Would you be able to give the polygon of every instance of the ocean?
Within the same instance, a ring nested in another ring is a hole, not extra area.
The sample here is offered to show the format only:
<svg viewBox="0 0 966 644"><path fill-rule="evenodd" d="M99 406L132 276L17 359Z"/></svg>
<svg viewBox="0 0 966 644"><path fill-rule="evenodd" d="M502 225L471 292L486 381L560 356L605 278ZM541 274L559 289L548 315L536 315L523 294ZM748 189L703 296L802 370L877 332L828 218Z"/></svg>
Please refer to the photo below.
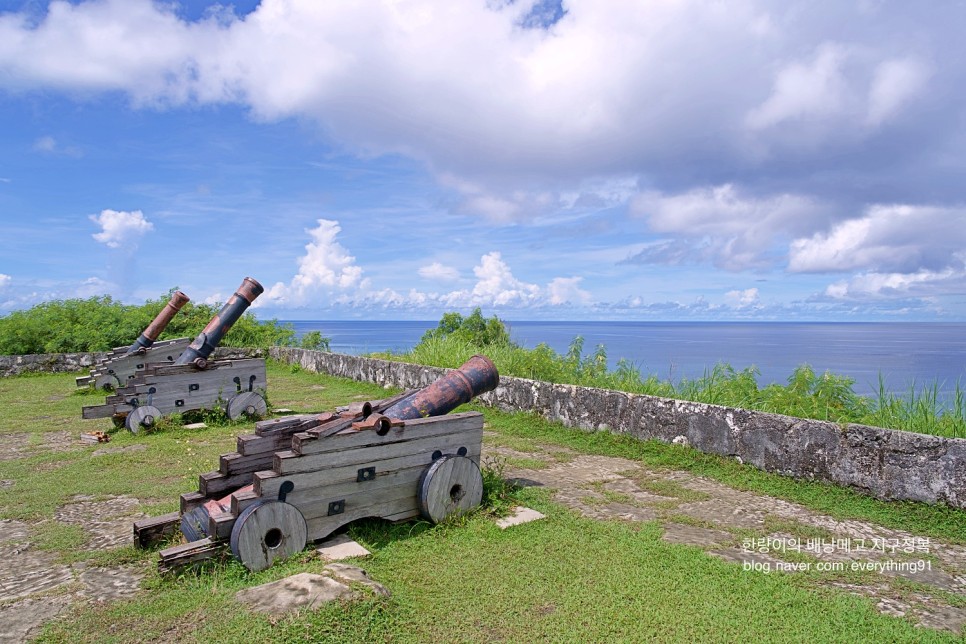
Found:
<svg viewBox="0 0 966 644"><path fill-rule="evenodd" d="M623 357L646 374L678 382L683 378L695 379L718 363L727 363L739 370L753 366L760 371L759 384L785 383L796 367L807 362L817 373L828 371L855 379L854 391L864 395L878 391L880 374L891 393L907 393L911 386L937 385L945 398L961 383L966 387L966 323L847 323L685 322L511 321L507 323L512 340L530 349L543 342L563 354L576 336L584 337L584 354L592 353L598 344L604 344L611 368ZM331 339L332 352L355 354L390 350L401 352L413 347L427 329L436 327L437 321L291 321L298 335L315 329Z"/></svg>

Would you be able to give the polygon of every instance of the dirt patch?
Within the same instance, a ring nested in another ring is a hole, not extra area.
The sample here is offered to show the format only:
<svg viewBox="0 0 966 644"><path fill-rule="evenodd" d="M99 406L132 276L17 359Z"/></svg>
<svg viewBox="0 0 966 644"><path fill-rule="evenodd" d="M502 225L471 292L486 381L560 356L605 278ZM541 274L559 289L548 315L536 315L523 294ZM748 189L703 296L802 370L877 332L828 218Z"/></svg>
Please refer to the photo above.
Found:
<svg viewBox="0 0 966 644"><path fill-rule="evenodd" d="M27 453L28 449L27 445L30 435L26 433L11 433L4 434L0 443L0 461L14 460L21 458Z"/></svg>
<svg viewBox="0 0 966 644"><path fill-rule="evenodd" d="M91 457L95 457L113 454L126 453L145 451L148 446L141 444L135 444L124 447L118 447L100 448L91 453Z"/></svg>
<svg viewBox="0 0 966 644"><path fill-rule="evenodd" d="M64 431L47 432L41 435L41 445L33 451L54 452L67 451L83 445L76 432L64 430Z"/></svg>

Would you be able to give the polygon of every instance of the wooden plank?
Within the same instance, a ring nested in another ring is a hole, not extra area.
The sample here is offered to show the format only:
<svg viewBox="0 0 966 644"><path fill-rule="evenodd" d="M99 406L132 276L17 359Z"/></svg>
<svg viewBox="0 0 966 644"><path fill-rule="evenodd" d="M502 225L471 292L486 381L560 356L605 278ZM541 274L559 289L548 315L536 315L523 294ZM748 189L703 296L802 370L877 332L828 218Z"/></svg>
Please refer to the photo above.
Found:
<svg viewBox="0 0 966 644"><path fill-rule="evenodd" d="M409 501L404 498L387 500L379 504L365 505L347 505L345 511L339 515L314 517L306 520L307 526L308 540L315 541L329 536L332 532L353 521L368 517L396 516L405 513L418 513L418 509L415 505L416 501L414 497Z"/></svg>
<svg viewBox="0 0 966 644"><path fill-rule="evenodd" d="M209 472L199 475L199 493L207 498L224 496L235 490L252 482L252 473L245 473L227 476L224 475L220 472Z"/></svg>
<svg viewBox="0 0 966 644"><path fill-rule="evenodd" d="M214 540L224 540L229 538L237 516L229 512L209 513L209 519L207 533L208 537Z"/></svg>
<svg viewBox="0 0 966 644"><path fill-rule="evenodd" d="M355 480L334 484L310 488L296 489L286 495L286 502L296 506L307 519L327 514L331 503L343 500L353 505L380 503L386 500L407 497L417 498L418 484L421 476L428 466L422 465L377 476L376 480L361 482Z"/></svg>
<svg viewBox="0 0 966 644"><path fill-rule="evenodd" d="M417 509L410 509L395 514L385 515L381 518L391 522L396 523L409 520L420 515L420 511Z"/></svg>
<svg viewBox="0 0 966 644"><path fill-rule="evenodd" d="M447 453L455 453L460 446L469 449L474 446L479 446L482 440L482 426L435 436L422 436L405 441L390 442L364 447L304 455L290 451L275 452L273 470L281 475L285 475L316 470L334 468L357 463L374 462L390 458L412 454L430 454L437 450ZM339 436L326 439L331 440L343 437Z"/></svg>
<svg viewBox="0 0 966 644"><path fill-rule="evenodd" d="M82 418L87 419L108 418L112 416L116 413L129 413L134 409L132 406L124 404L106 404L104 405L82 407Z"/></svg>
<svg viewBox="0 0 966 644"><path fill-rule="evenodd" d="M237 453L224 454L220 456L219 463L219 472L226 476L231 476L236 474L251 473L271 468L275 451L267 451L261 454L245 456Z"/></svg>
<svg viewBox="0 0 966 644"><path fill-rule="evenodd" d="M176 511L165 515L138 520L133 525L134 546L138 548L148 548L168 538L179 530L180 524L180 513Z"/></svg>
<svg viewBox="0 0 966 644"><path fill-rule="evenodd" d="M302 431L337 418L335 414L327 412L312 414L301 414L260 421L256 423L255 430L257 436L270 436L278 434L289 435L296 432Z"/></svg>
<svg viewBox="0 0 966 644"><path fill-rule="evenodd" d="M188 493L184 493L180 495L180 513L185 514L197 507L205 503L208 499L203 495L197 492L192 492Z"/></svg>
<svg viewBox="0 0 966 644"><path fill-rule="evenodd" d="M294 489L286 494L285 501L298 506L316 504L324 500L336 499L359 492L373 492L389 487L395 487L415 484L428 465L420 464L415 466L396 470L376 470L374 479L362 481L357 480L357 476L337 482L321 485L314 485L310 482L300 486L296 485ZM253 489L252 495L257 499L276 500L279 494L258 495ZM290 480L288 477L281 480Z"/></svg>
<svg viewBox="0 0 966 644"><path fill-rule="evenodd" d="M356 480L360 464L356 464L335 468L325 468L308 472L285 475L281 475L273 471L256 472L253 479L255 492L264 498L277 498L281 484L286 481L291 481L297 489L324 486L343 482ZM376 467L377 473L399 470L421 466L427 466L432 463L432 452L421 452L387 459L380 461L362 461L367 466ZM469 445L467 456L479 462L481 444ZM450 450L442 450L446 453Z"/></svg>
<svg viewBox="0 0 966 644"><path fill-rule="evenodd" d="M211 370L198 370L192 366L188 365L154 367L150 365L143 370L137 372L134 378L128 381L126 385L117 391L134 393L137 387L163 386L175 389L187 388L196 384L203 388L215 386L211 383L223 383L227 390L228 385L233 393L238 390L232 378L239 377L242 390L248 390L251 375L255 377L253 389L264 389L267 381L264 364L253 367L247 365ZM174 369L183 370L175 373Z"/></svg>
<svg viewBox="0 0 966 644"><path fill-rule="evenodd" d="M243 456L247 456L282 450L291 448L292 434L275 434L266 436L250 435L238 436L236 440L236 452Z"/></svg>
<svg viewBox="0 0 966 644"><path fill-rule="evenodd" d="M158 569L160 574L165 574L183 570L188 567L200 564L207 560L220 556L224 550L223 545L214 542L210 539L206 538L190 543L160 551Z"/></svg>
<svg viewBox="0 0 966 644"><path fill-rule="evenodd" d="M293 436L291 451L302 455L328 453L368 446L405 442L425 437L445 435L451 433L470 432L483 429L483 416L478 412L464 412L457 414L405 421L404 427L394 427L384 436L380 436L374 431L365 431L341 433L321 439L297 434Z"/></svg>
<svg viewBox="0 0 966 644"><path fill-rule="evenodd" d="M236 516L246 509L249 506L261 500L261 497L250 487L231 493L231 504L230 509L232 514Z"/></svg>
<svg viewBox="0 0 966 644"><path fill-rule="evenodd" d="M162 376L167 378L202 373L249 371L256 374L265 372L265 358L244 358L246 359L215 360L209 361L207 367L201 371L193 365L173 365L158 364L144 370L156 376Z"/></svg>

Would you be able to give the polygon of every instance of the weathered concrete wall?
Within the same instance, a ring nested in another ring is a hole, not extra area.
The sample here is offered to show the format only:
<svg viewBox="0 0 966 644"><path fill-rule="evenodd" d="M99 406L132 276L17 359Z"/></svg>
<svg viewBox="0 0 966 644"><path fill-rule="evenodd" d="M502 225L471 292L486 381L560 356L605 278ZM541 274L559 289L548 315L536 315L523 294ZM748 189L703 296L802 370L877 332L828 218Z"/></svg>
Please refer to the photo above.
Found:
<svg viewBox="0 0 966 644"><path fill-rule="evenodd" d="M856 425L841 426L833 423L599 389L541 382L503 376L497 389L478 398L482 402L507 411L531 411L568 426L589 430L602 430L631 435L641 439L684 442L699 450L735 458L768 471L801 478L820 480L848 486L882 499L906 499L966 508L966 441ZM300 364L306 370L405 388L425 386L444 373L443 369L352 356L288 348L272 348L271 356L284 362Z"/></svg>
<svg viewBox="0 0 966 644"><path fill-rule="evenodd" d="M87 370L93 366L96 361L106 356L106 353L68 353L66 354L39 354L14 356L0 355L0 377L13 376L31 372L75 372ZM234 348L218 347L215 352L215 357L220 359L263 356L265 351L246 348Z"/></svg>

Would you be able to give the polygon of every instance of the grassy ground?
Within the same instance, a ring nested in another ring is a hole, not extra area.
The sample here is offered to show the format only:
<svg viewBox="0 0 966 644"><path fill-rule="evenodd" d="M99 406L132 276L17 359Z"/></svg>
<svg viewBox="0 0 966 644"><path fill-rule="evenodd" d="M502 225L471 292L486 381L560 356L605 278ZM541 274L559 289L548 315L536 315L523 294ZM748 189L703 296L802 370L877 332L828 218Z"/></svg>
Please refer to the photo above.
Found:
<svg viewBox="0 0 966 644"><path fill-rule="evenodd" d="M39 546L54 552L64 562L84 561L92 565L127 564L147 571L143 592L131 600L75 608L44 631L44 641L520 641L858 641L962 641L950 635L912 627L910 622L877 614L870 600L816 587L808 575L751 574L709 556L697 548L663 542L660 525L588 520L552 502L545 491L532 488L514 491L512 500L543 511L548 519L501 532L484 513L440 527L417 522L393 526L377 520L354 524L349 532L374 553L363 564L372 576L392 590L392 598L370 598L281 619L249 614L233 601L235 591L299 572L319 572L324 564L305 554L256 575L234 562L216 563L203 574L161 579L153 572L157 554L126 547L110 550L86 549L84 532L52 522L54 510L80 493L98 498L129 494L147 503L147 511L158 514L176 509L179 493L194 489L198 473L217 468L217 455L234 450L235 436L252 432L251 422L191 431L168 424L153 434L114 433L110 447L131 449L94 458L94 446L52 451L83 431L108 428L109 420L81 421L80 406L100 402L100 397L74 394L72 376L56 375L0 379L0 438L6 445L25 445L19 459L0 461L0 479L15 482L0 491L0 518L29 521ZM524 447L532 442L565 446L587 452L634 458L649 466L690 470L737 486L787 498L842 518L867 519L926 535L964 542L964 513L946 508L877 502L831 486L795 482L677 446L646 443L602 433L585 434L532 417L483 410L495 440ZM325 410L354 400L384 397L385 389L269 365L271 404L301 411Z"/></svg>

